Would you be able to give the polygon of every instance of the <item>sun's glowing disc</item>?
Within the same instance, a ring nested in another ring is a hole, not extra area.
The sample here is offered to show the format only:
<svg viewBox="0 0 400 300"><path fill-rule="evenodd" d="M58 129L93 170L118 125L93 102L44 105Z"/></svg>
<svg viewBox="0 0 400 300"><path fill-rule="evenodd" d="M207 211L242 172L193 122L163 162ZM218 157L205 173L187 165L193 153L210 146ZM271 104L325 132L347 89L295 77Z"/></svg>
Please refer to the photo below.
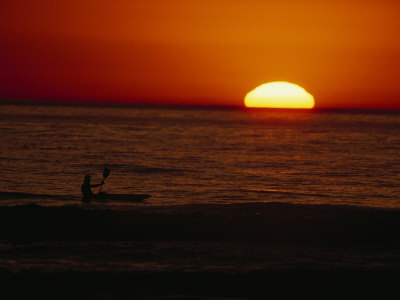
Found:
<svg viewBox="0 0 400 300"><path fill-rule="evenodd" d="M245 96L244 102L246 107L273 108L286 108L309 109L313 108L315 103L314 101L314 97L303 88L296 84L280 81L278 82L272 82L260 85Z"/></svg>

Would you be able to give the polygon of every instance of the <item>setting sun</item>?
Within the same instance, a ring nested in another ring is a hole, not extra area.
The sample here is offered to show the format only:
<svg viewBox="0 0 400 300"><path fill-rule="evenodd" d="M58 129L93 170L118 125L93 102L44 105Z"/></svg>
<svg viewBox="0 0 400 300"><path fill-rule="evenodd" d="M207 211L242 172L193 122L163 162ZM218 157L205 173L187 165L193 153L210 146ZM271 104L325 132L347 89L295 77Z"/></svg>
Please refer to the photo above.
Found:
<svg viewBox="0 0 400 300"><path fill-rule="evenodd" d="M309 109L314 108L314 97L303 88L298 85L291 83L281 81L283 82L272 82L260 85L245 96L244 102L246 107L271 108L286 108Z"/></svg>

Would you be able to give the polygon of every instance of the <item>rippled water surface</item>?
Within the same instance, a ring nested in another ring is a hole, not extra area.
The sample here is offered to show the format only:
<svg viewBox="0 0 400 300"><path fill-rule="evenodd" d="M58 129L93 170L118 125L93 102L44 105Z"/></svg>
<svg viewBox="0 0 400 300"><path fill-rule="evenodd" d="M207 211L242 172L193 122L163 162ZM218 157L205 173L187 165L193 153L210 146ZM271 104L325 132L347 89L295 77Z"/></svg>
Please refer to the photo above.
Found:
<svg viewBox="0 0 400 300"><path fill-rule="evenodd" d="M290 111L215 109L120 107L95 107L27 105L0 105L0 192L23 192L66 196L61 199L12 200L12 203L33 202L44 205L51 204L80 203L80 185L86 173L92 174L93 183L98 183L102 178L102 170L106 166L112 170L102 190L110 193L147 193L152 195L145 205L169 205L195 203L280 202L327 204L342 204L399 208L400 163L400 114L381 112L339 111ZM113 208L123 208L115 204Z"/></svg>

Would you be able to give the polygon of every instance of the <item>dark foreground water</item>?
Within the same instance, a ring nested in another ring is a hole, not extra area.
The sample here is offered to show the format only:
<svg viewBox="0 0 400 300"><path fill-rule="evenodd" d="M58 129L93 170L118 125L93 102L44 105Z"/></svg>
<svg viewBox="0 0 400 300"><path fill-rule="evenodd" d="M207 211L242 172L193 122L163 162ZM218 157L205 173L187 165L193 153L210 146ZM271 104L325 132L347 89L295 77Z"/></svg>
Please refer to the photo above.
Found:
<svg viewBox="0 0 400 300"><path fill-rule="evenodd" d="M259 298L303 295L320 298L368 295L382 296L396 291L400 267L400 204L399 193L400 113L346 111L284 111L134 107L93 107L26 105L0 105L0 280L3 295L9 297L29 297L106 299L161 298ZM83 204L80 199L80 186L86 173L92 174L93 183L99 183L105 166L112 170L102 190L112 194L146 193L152 195L142 203L119 201Z"/></svg>

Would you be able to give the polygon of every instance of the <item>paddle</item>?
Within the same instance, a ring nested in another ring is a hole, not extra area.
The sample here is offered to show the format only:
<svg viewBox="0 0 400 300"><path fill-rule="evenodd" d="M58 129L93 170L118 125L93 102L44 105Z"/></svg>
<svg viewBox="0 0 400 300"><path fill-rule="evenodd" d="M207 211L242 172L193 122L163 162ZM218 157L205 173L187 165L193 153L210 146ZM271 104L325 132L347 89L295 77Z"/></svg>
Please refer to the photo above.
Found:
<svg viewBox="0 0 400 300"><path fill-rule="evenodd" d="M110 169L106 167L105 167L103 171L103 182L100 187L99 192L100 194L103 184L104 184L104 180L108 177L110 173Z"/></svg>

